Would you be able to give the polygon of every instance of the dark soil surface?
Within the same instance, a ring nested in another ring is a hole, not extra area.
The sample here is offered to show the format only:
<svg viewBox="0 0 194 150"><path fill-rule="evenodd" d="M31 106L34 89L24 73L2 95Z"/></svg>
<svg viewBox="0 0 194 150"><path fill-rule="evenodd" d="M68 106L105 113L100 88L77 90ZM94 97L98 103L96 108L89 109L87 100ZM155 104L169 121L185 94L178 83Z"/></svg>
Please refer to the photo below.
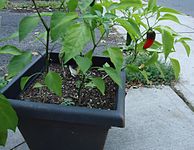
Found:
<svg viewBox="0 0 194 150"><path fill-rule="evenodd" d="M44 84L44 77L43 75L39 76L33 84L29 86L29 87L20 97L24 100L30 100L35 102L50 103L76 106L86 107L91 108L106 109L111 110L115 109L115 94L117 87L113 81L108 77L104 79L106 87L105 95L102 95L98 89L94 88L87 87L82 89L81 91L81 95L80 97L81 103L79 102L78 97L78 92L77 81L81 80L80 79L80 76L72 76L70 72L68 67L65 67L64 71L61 70L63 70L59 64L51 64L50 69L52 71L58 72L61 76L63 80L63 84L62 89L63 94L62 98L59 97L53 93L46 87L40 88L38 89L33 87L36 82L38 82L42 84ZM100 72L95 69L90 72L90 74L96 77L104 77L107 75L103 72Z"/></svg>

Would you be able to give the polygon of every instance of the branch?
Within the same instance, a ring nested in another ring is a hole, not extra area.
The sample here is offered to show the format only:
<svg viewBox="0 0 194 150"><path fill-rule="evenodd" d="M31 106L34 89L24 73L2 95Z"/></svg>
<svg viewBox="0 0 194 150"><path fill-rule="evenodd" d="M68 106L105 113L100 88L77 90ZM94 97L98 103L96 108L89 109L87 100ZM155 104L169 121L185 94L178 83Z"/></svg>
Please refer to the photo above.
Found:
<svg viewBox="0 0 194 150"><path fill-rule="evenodd" d="M93 46L92 52L94 52L94 51L103 38L106 32L104 31L100 38L97 42L98 43L94 43L94 48Z"/></svg>
<svg viewBox="0 0 194 150"><path fill-rule="evenodd" d="M50 30L46 23L42 17L39 11L35 2L35 0L32 0L33 3L36 11L38 15L46 30L49 31Z"/></svg>

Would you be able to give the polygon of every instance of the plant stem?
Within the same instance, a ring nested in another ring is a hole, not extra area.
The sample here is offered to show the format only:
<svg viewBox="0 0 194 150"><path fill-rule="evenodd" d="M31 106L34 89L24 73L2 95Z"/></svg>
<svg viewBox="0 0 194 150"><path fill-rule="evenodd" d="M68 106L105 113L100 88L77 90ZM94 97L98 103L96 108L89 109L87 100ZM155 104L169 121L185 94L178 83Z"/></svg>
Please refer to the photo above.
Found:
<svg viewBox="0 0 194 150"><path fill-rule="evenodd" d="M94 33L92 29L92 27L90 27L90 30L92 38L93 45L95 46L95 38Z"/></svg>
<svg viewBox="0 0 194 150"><path fill-rule="evenodd" d="M81 103L81 91L84 86L85 78L86 77L83 73L83 77L82 77L80 85L78 91L78 96L79 106Z"/></svg>
<svg viewBox="0 0 194 150"><path fill-rule="evenodd" d="M149 23L149 18L148 18L145 16L147 24L150 30L151 27Z"/></svg>
<svg viewBox="0 0 194 150"><path fill-rule="evenodd" d="M102 77L103 80L109 76L108 74Z"/></svg>
<svg viewBox="0 0 194 150"><path fill-rule="evenodd" d="M33 36L39 40L37 41L40 41L46 48L46 44L37 36Z"/></svg>
<svg viewBox="0 0 194 150"><path fill-rule="evenodd" d="M137 49L137 44L138 40L136 40L135 43L134 56L134 57L131 63L133 63L136 59L138 54Z"/></svg>
<svg viewBox="0 0 194 150"><path fill-rule="evenodd" d="M106 32L104 31L100 38L97 42L98 43L94 43L94 46L92 50L92 54L94 52L96 48L103 38Z"/></svg>
<svg viewBox="0 0 194 150"><path fill-rule="evenodd" d="M59 8L59 12L62 8L63 7L64 9L64 6L65 0L61 1L61 4Z"/></svg>
<svg viewBox="0 0 194 150"><path fill-rule="evenodd" d="M47 33L46 46L46 73L48 73L49 69L49 41L50 33L50 29L47 25L45 21L41 15L37 7L35 0L32 0L33 3L36 11L42 23L45 28Z"/></svg>
<svg viewBox="0 0 194 150"><path fill-rule="evenodd" d="M35 0L32 0L33 3L36 11L42 23L47 31L49 30L49 28L44 20L41 15L37 7Z"/></svg>
<svg viewBox="0 0 194 150"><path fill-rule="evenodd" d="M49 69L49 59L50 61L49 54L49 40L50 32L50 28L47 32L47 36L46 47L46 73L48 73Z"/></svg>

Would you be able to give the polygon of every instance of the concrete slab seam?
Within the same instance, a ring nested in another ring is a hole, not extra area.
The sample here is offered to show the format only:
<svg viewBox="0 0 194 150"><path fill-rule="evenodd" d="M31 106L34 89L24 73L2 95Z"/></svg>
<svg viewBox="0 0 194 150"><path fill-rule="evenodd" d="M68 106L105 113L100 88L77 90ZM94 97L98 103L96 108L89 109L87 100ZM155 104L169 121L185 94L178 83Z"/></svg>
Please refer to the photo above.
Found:
<svg viewBox="0 0 194 150"><path fill-rule="evenodd" d="M194 107L188 100L181 91L176 88L175 86L171 86L171 88L183 101L189 108L190 110L194 112Z"/></svg>
<svg viewBox="0 0 194 150"><path fill-rule="evenodd" d="M14 150L18 147L25 143L25 141L23 141L23 142L10 149L10 150Z"/></svg>

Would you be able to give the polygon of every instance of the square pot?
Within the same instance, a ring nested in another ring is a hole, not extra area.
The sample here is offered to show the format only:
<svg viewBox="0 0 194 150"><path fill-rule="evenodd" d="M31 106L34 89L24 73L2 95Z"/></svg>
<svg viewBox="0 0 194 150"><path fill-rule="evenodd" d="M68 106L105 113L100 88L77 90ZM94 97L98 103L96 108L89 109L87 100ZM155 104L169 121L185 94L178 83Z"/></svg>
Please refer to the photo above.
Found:
<svg viewBox="0 0 194 150"><path fill-rule="evenodd" d="M66 107L59 105L53 104L49 104L27 101L18 100L21 92L20 85L20 79L24 76L29 76L37 72L43 71L45 67L45 56L39 57L32 63L22 72L7 85L1 92L7 97L15 110L19 118L19 122L18 126L27 143L31 150L87 150L103 150L103 149L108 131L112 126L119 127L124 127L125 109L124 111L125 105L124 101L125 99L125 80L126 80L124 71L121 72L122 82L122 88L118 87L115 99L116 103L115 110L108 110L92 109L83 107L67 106ZM102 66L106 62L112 63L108 58L100 57L93 57L93 64L97 66ZM59 63L58 53L51 53L50 56L51 60L55 63ZM28 84L32 83L34 79L31 79ZM72 60L67 63L74 63Z"/></svg>

